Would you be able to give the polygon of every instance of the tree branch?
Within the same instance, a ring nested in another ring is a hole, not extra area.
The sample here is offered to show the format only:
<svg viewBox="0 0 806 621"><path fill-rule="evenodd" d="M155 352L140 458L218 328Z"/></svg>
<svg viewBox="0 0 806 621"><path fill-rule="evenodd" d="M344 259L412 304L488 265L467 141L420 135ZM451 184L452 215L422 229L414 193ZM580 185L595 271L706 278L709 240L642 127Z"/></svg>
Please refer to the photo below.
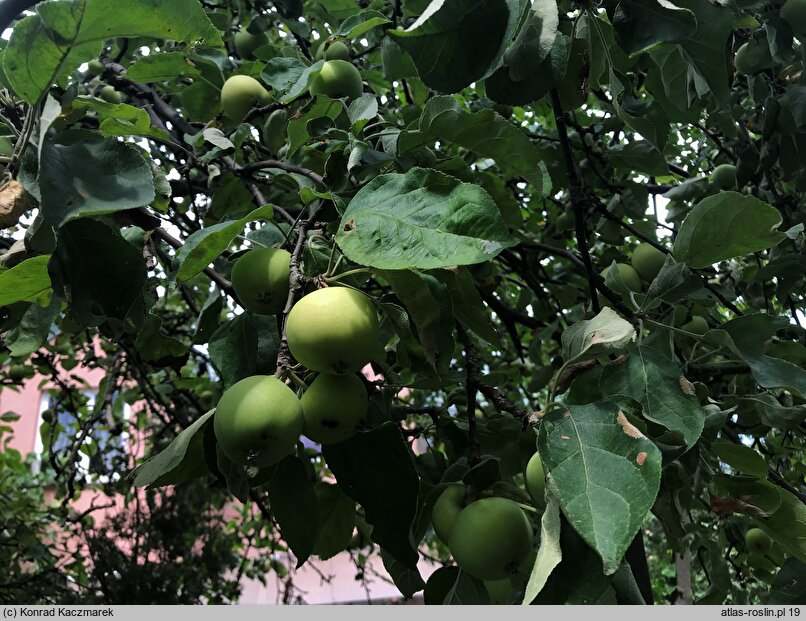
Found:
<svg viewBox="0 0 806 621"><path fill-rule="evenodd" d="M476 397L479 386L479 371L477 351L470 336L461 324L457 320L456 325L457 332L465 351L467 411L468 425L468 464L472 467L481 461L480 443L476 418Z"/></svg>

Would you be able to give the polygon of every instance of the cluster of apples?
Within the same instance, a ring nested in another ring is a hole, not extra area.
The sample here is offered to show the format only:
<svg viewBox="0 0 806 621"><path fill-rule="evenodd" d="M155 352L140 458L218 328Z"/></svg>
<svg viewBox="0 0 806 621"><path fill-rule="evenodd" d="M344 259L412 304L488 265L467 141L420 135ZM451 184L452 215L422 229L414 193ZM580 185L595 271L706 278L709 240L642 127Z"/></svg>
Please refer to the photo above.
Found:
<svg viewBox="0 0 806 621"><path fill-rule="evenodd" d="M601 274L605 278L611 269L616 269L621 280L630 292L641 292L642 281L652 282L659 273L665 262L665 254L648 243L639 243L631 254L630 263L616 263L603 270ZM626 291L620 292L626 294Z"/></svg>
<svg viewBox="0 0 806 621"><path fill-rule="evenodd" d="M368 396L363 382L356 374L379 350L378 318L373 303L360 291L339 286L320 289L302 297L291 309L286 319L285 332L289 349L294 358L307 369L318 374L299 399L292 389L276 377L259 375L240 380L225 391L218 403L214 417L214 430L221 450L230 460L241 466L262 468L277 463L292 450L301 435L321 444L337 443L349 438L365 415L368 407ZM242 305L255 314L274 315L284 310L289 293L290 253L278 248L256 248L248 251L237 260L232 271L232 286Z"/></svg>
<svg viewBox="0 0 806 621"><path fill-rule="evenodd" d="M512 577L516 574L529 574L535 557L532 526L520 505L511 499L493 496L480 498L468 503L468 491L464 484L451 482L439 496L432 510L432 525L438 538L448 546L455 561L462 570L484 582L491 596L509 593ZM525 473L525 486L536 508L541 512L545 507L545 474L540 457L536 452L528 462Z"/></svg>
<svg viewBox="0 0 806 621"><path fill-rule="evenodd" d="M324 60L323 64L311 82L310 95L322 94L332 98L346 98L351 100L359 97L363 91L362 79L358 70L350 61L350 50L343 41L325 42L319 47L316 60ZM238 74L230 77L225 81L221 91L221 105L226 116L235 121L241 121L253 107L270 103L273 99L268 90L257 80L251 76ZM243 29L234 36L234 42L237 53L243 58L250 58L257 48L268 43L265 33L253 34Z"/></svg>

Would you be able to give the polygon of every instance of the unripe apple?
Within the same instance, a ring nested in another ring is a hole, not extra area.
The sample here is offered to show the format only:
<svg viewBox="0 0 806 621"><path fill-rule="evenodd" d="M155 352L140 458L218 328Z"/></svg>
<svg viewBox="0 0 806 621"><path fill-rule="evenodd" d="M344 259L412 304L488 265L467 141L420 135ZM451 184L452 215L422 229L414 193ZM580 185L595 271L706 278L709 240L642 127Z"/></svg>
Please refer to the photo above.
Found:
<svg viewBox="0 0 806 621"><path fill-rule="evenodd" d="M475 501L462 510L457 518L450 536L449 545L451 552L459 567L471 575L482 580L499 580L507 578L517 572L520 564L531 550L533 537L531 525L520 507L512 500L496 497L490 497Z"/></svg>
<svg viewBox="0 0 806 621"><path fill-rule="evenodd" d="M721 189L735 189L737 185L736 166L731 164L722 164L715 167L711 175L711 180L715 185Z"/></svg>
<svg viewBox="0 0 806 621"><path fill-rule="evenodd" d="M304 422L301 404L292 390L274 376L251 376L236 383L226 390L219 401L214 416L214 432L222 452L237 465L264 467L278 462L292 450L302 431Z"/></svg>
<svg viewBox="0 0 806 621"><path fill-rule="evenodd" d="M272 97L262 84L250 76L242 75L234 75L226 80L221 91L221 103L225 114L234 121L241 121L253 106L267 104Z"/></svg>
<svg viewBox="0 0 806 621"><path fill-rule="evenodd" d="M460 483L452 483L445 488L436 501L432 509L432 525L437 536L441 541L447 545L459 514L466 505L466 490L464 485Z"/></svg>
<svg viewBox="0 0 806 621"><path fill-rule="evenodd" d="M639 243L634 250L631 256L631 262L632 266L642 279L648 282L653 281L663 267L666 257L664 253L648 243Z"/></svg>
<svg viewBox="0 0 806 621"><path fill-rule="evenodd" d="M347 45L342 41L335 41L325 48L323 55L324 60L329 61L335 60L350 61L350 51Z"/></svg>
<svg viewBox="0 0 806 621"><path fill-rule="evenodd" d="M764 531L759 528L752 528L745 532L745 544L748 552L762 555L766 555L772 550L773 542L771 538Z"/></svg>
<svg viewBox="0 0 806 621"><path fill-rule="evenodd" d="M358 372L379 350L378 318L372 302L363 294L353 289L338 286L320 289L303 297L291 309L286 322L286 335L289 348L293 356L308 369L324 373L344 374Z"/></svg>
<svg viewBox="0 0 806 621"><path fill-rule="evenodd" d="M97 59L93 59L88 62L86 72L87 75L96 76L101 74L105 68L104 63Z"/></svg>
<svg viewBox="0 0 806 621"><path fill-rule="evenodd" d="M239 57L243 59L248 59L252 58L254 50L268 43L268 38L265 32L262 32L254 34L248 31L246 27L242 27L233 37L234 47Z"/></svg>
<svg viewBox="0 0 806 621"><path fill-rule="evenodd" d="M540 509L545 509L545 472L539 455L536 451L527 464L525 472L525 486L536 507Z"/></svg>
<svg viewBox="0 0 806 621"><path fill-rule="evenodd" d="M734 65L737 72L743 74L752 75L769 68L774 64L767 40L763 39L758 40L753 39L746 42L739 47L734 58Z"/></svg>
<svg viewBox="0 0 806 621"><path fill-rule="evenodd" d="M700 316L693 316L691 320L681 326L681 329L697 335L704 335L710 329L706 319Z"/></svg>
<svg viewBox="0 0 806 621"><path fill-rule="evenodd" d="M641 288L641 279L637 271L630 265L623 263L616 263L615 266L618 272L620 279L629 290L635 292L640 292ZM603 270L601 275L606 278L609 270L613 268L612 265Z"/></svg>
<svg viewBox="0 0 806 621"><path fill-rule="evenodd" d="M247 309L255 313L265 315L273 315L283 310L286 304L289 291L290 264L291 254L285 250L274 248L254 248L243 255L237 260L232 270L232 286L242 305Z"/></svg>
<svg viewBox="0 0 806 621"><path fill-rule="evenodd" d="M288 120L288 112L284 109L279 109L272 112L266 120L263 127L263 140L266 147L270 149L272 153L278 154L280 150L286 143Z"/></svg>
<svg viewBox="0 0 806 621"><path fill-rule="evenodd" d="M344 60L330 60L325 62L313 81L310 88L311 95L323 94L331 98L339 98L346 97L351 100L357 98L363 93L363 86L360 74L356 68L349 62Z"/></svg>
<svg viewBox="0 0 806 621"><path fill-rule="evenodd" d="M355 375L340 375L320 374L311 384L301 398L304 420L303 434L312 440L321 444L331 444L341 442L352 436L358 423L366 414L368 406L368 396L362 381Z"/></svg>
<svg viewBox="0 0 806 621"><path fill-rule="evenodd" d="M794 34L801 37L806 36L806 0L787 0L781 9L780 14L781 18L789 24Z"/></svg>
<svg viewBox="0 0 806 621"><path fill-rule="evenodd" d="M122 93L116 90L112 85L106 85L102 87L99 93L100 98L109 103L116 104L122 103L124 97Z"/></svg>
<svg viewBox="0 0 806 621"><path fill-rule="evenodd" d="M495 605L504 605L508 603L508 599L512 589L512 581L509 577L501 580L488 581L484 581L485 587L490 598L490 604Z"/></svg>

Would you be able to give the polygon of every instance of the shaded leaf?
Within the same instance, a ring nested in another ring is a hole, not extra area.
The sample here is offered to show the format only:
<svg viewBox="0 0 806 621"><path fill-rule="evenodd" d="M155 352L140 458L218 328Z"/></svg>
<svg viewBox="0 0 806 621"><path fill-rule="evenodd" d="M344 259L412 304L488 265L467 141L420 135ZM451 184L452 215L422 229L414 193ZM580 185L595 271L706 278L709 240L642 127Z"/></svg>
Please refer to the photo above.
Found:
<svg viewBox="0 0 806 621"><path fill-rule="evenodd" d="M561 527L560 508L557 499L549 495L547 504L541 520L540 544L535 563L531 571L525 590L523 604L528 605L536 598L545 585L554 569L561 561L563 556L560 544Z"/></svg>
<svg viewBox="0 0 806 621"><path fill-rule="evenodd" d="M629 344L635 340L635 330L631 324L622 318L609 307L605 307L593 319L580 321L566 329L562 335L562 354L565 365L598 357L605 354L619 352L625 349Z"/></svg>
<svg viewBox="0 0 806 621"><path fill-rule="evenodd" d="M268 493L271 508L280 528L283 539L287 542L297 560L297 568L301 567L313 551L319 527L319 507L316 493L306 471L305 465L297 457L290 455L279 462L268 485Z"/></svg>

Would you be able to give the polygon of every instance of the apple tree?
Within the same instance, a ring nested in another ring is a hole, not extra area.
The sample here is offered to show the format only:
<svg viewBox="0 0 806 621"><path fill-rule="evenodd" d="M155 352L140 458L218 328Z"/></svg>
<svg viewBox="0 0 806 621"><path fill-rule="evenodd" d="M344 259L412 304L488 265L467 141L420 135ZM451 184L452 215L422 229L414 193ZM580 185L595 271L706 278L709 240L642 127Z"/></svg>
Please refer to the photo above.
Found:
<svg viewBox="0 0 806 621"><path fill-rule="evenodd" d="M421 592L426 604L687 603L804 603L806 573L804 227L806 180L805 0L304 0L7 0L0 5L0 23L11 31L0 52L3 244L1 288L4 390L12 390L36 373L46 378L55 413L42 423L43 461L65 512L84 489L100 489L115 499L204 489L209 509L238 511L228 534L252 576L290 578L298 567L348 553L364 578L381 566L406 598ZM103 377L91 399L75 370L83 367ZM89 573L104 557L78 565Z"/></svg>

